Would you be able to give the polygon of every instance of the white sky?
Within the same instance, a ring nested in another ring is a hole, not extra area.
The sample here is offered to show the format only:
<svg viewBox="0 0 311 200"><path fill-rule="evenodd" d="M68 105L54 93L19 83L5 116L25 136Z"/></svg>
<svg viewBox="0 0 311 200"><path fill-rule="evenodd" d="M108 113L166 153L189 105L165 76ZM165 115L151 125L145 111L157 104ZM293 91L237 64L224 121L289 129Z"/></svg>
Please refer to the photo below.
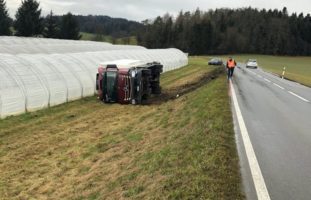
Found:
<svg viewBox="0 0 311 200"><path fill-rule="evenodd" d="M161 0L39 0L44 16L51 10L53 10L54 14L64 14L70 11L75 14L79 14L86 15L90 14L97 15L107 15L113 17L127 18L128 19L138 21L155 18L156 16L163 15L168 12L171 14L176 15L181 10L188 11L192 11L199 7L201 10L205 10L225 7L228 8L238 8L252 6L250 7L258 8L275 9L273 8L282 9L285 5L290 13L294 12L307 14L311 14L311 0L234 0ZM21 0L6 0L7 5L11 17L14 17L17 9L21 3Z"/></svg>

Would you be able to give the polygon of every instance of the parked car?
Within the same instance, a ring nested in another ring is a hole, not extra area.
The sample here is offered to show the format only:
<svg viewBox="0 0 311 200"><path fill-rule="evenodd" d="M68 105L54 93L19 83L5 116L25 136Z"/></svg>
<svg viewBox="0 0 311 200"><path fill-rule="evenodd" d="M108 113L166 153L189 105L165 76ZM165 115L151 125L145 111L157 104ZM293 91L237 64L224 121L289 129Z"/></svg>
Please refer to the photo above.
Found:
<svg viewBox="0 0 311 200"><path fill-rule="evenodd" d="M223 65L223 63L222 59L218 58L213 58L207 63L210 65Z"/></svg>
<svg viewBox="0 0 311 200"><path fill-rule="evenodd" d="M249 59L246 64L246 68L251 68L255 69L258 68L258 64L256 59Z"/></svg>

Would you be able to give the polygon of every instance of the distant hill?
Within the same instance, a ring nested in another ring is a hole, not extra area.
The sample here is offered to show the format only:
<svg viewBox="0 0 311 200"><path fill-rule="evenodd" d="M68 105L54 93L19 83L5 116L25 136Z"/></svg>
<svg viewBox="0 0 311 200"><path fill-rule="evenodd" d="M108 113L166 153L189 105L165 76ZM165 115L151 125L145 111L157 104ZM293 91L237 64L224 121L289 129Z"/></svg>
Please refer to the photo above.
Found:
<svg viewBox="0 0 311 200"><path fill-rule="evenodd" d="M111 37L118 38L119 38L132 36L138 34L136 33L142 29L144 25L138 22L132 21L126 19L118 18L114 18L107 16L92 16L94 15L85 16L77 15L79 16L75 16L78 21L80 25L80 31L82 32L113 36Z"/></svg>
<svg viewBox="0 0 311 200"><path fill-rule="evenodd" d="M136 45L138 44L136 36L132 36L120 37L115 38L111 36L108 35L98 34L84 32L80 32L81 36L82 36L80 40L98 41L99 42L108 42L114 44L132 45Z"/></svg>

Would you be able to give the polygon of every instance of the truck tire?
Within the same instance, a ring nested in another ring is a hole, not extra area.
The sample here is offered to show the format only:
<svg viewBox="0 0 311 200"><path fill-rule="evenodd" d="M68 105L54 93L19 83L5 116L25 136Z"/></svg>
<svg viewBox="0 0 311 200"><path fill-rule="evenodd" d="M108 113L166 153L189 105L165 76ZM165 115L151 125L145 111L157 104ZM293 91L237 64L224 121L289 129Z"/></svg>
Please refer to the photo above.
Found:
<svg viewBox="0 0 311 200"><path fill-rule="evenodd" d="M152 94L157 94L155 95L161 94L161 86L160 88L159 84L155 85L152 87Z"/></svg>

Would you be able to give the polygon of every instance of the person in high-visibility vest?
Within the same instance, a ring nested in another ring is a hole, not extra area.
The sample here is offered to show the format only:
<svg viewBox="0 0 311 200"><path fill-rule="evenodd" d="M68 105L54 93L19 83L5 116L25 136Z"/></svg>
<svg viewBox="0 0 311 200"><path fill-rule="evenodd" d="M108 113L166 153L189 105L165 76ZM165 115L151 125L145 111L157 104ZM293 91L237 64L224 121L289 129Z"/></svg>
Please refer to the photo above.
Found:
<svg viewBox="0 0 311 200"><path fill-rule="evenodd" d="M231 57L229 57L229 58L226 65L228 73L228 80L232 78L234 71L235 66L237 65L235 60Z"/></svg>

